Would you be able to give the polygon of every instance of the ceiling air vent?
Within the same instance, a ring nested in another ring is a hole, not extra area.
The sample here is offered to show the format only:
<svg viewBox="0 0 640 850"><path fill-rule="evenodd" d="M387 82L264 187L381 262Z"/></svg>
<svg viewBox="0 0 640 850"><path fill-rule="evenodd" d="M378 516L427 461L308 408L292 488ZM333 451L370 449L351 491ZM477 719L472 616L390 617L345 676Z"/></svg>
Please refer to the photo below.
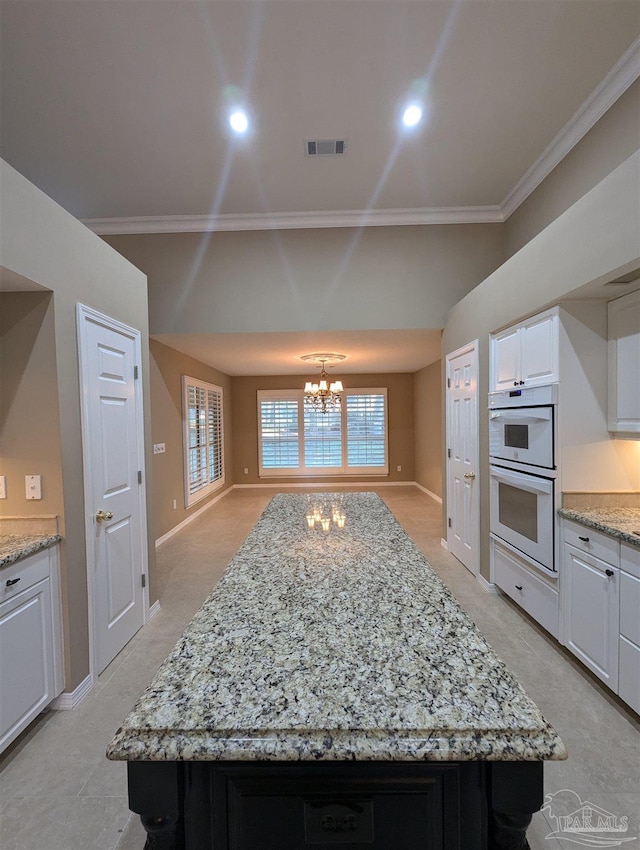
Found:
<svg viewBox="0 0 640 850"><path fill-rule="evenodd" d="M342 139L319 139L317 140L305 140L305 153L309 156L332 156L344 154L346 147L346 140Z"/></svg>

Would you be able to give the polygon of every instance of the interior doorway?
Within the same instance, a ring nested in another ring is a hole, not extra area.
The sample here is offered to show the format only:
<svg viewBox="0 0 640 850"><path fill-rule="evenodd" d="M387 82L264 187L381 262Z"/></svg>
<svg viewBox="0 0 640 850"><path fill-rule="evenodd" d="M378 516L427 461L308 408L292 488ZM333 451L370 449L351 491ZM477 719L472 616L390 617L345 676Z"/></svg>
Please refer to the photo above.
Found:
<svg viewBox="0 0 640 850"><path fill-rule="evenodd" d="M446 356L446 381L447 497L447 543L449 551L475 575L479 573L478 413L477 390L478 366L478 341L476 340Z"/></svg>
<svg viewBox="0 0 640 850"><path fill-rule="evenodd" d="M103 670L145 622L148 609L146 503L145 497L143 405L141 386L141 347L140 332L78 303L77 313L80 373L87 556L91 671L92 679Z"/></svg>

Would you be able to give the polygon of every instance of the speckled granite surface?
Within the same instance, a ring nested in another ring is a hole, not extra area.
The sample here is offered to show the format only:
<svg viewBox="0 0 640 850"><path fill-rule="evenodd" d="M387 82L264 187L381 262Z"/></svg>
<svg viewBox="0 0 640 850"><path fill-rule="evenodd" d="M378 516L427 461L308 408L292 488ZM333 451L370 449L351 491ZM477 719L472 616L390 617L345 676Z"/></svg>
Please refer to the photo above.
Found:
<svg viewBox="0 0 640 850"><path fill-rule="evenodd" d="M0 534L0 569L1 569L42 549L46 548L59 542L62 538L57 534Z"/></svg>
<svg viewBox="0 0 640 850"><path fill-rule="evenodd" d="M343 494L344 529L306 529L307 496L276 495L108 748L108 758L128 760L533 760L566 758L563 742L476 629L378 496L369 492Z"/></svg>
<svg viewBox="0 0 640 850"><path fill-rule="evenodd" d="M634 507L598 507L596 508L584 508L576 509L562 508L558 511L560 516L571 519L620 539L640 548L640 508Z"/></svg>

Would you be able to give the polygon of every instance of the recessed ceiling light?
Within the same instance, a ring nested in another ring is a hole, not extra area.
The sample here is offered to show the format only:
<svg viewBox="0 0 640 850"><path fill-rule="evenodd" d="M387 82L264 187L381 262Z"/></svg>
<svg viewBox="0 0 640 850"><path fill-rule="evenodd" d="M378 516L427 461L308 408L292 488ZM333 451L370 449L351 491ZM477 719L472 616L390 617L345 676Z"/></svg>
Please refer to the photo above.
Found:
<svg viewBox="0 0 640 850"><path fill-rule="evenodd" d="M404 111L402 119L404 126L408 128L416 126L420 121L422 117L422 107L415 103L407 106Z"/></svg>
<svg viewBox="0 0 640 850"><path fill-rule="evenodd" d="M229 123L233 131L238 134L243 134L247 131L249 124L248 118L245 112L240 109L236 109L229 115Z"/></svg>

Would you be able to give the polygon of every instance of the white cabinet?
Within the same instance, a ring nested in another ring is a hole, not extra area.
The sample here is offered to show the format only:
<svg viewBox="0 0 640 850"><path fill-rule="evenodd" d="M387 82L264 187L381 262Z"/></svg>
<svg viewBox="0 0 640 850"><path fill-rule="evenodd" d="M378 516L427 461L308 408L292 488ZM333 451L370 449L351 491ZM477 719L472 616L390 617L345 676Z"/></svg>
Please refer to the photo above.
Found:
<svg viewBox="0 0 640 850"><path fill-rule="evenodd" d="M532 386L553 383L559 380L559 321L558 308L553 308L519 323L491 336L490 347L490 391L510 389L522 386Z"/></svg>
<svg viewBox="0 0 640 850"><path fill-rule="evenodd" d="M0 752L63 690L57 567L57 546L36 553L3 569L0 573Z"/></svg>
<svg viewBox="0 0 640 850"><path fill-rule="evenodd" d="M558 593L555 580L546 578L519 553L497 539L491 538L490 545L492 580L501 590L509 596L555 638L559 637L559 610Z"/></svg>
<svg viewBox="0 0 640 850"><path fill-rule="evenodd" d="M608 427L611 432L640 433L640 290L609 302L607 306L608 330Z"/></svg>
<svg viewBox="0 0 640 850"><path fill-rule="evenodd" d="M617 690L618 678L619 622L619 570L616 566L565 543L563 563L563 632L565 645L591 670L613 690Z"/></svg>
<svg viewBox="0 0 640 850"><path fill-rule="evenodd" d="M636 711L640 713L640 549L624 542L621 544L620 597L619 675L618 689L619 696Z"/></svg>
<svg viewBox="0 0 640 850"><path fill-rule="evenodd" d="M562 642L591 670L636 711L640 713L640 548L571 520L563 519L563 556L561 577L562 585Z"/></svg>

